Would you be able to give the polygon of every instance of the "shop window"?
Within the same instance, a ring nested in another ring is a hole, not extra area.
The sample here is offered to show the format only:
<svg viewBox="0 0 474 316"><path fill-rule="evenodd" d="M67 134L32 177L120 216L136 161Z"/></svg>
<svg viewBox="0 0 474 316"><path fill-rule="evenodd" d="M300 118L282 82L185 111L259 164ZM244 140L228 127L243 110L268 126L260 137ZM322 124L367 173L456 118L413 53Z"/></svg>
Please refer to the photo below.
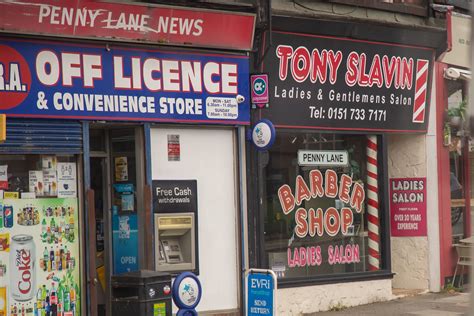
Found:
<svg viewBox="0 0 474 316"><path fill-rule="evenodd" d="M282 131L278 131L275 143L269 152L261 155L261 191L264 197L262 210L263 242L261 254L264 265L275 271L280 279L294 279L371 271L369 261L369 235L367 205L367 135L326 134ZM382 259L379 252L377 260L382 264ZM380 252L382 247L378 241ZM382 232L379 224L378 231Z"/></svg>
<svg viewBox="0 0 474 316"><path fill-rule="evenodd" d="M106 140L106 130L104 129L92 129L89 131L90 135L90 151L93 152L106 152L107 150L106 145L107 147Z"/></svg>
<svg viewBox="0 0 474 316"><path fill-rule="evenodd" d="M3 191L5 198L46 198L57 197L63 193L58 186L58 163L73 163L76 161L74 156L35 155L0 155L0 166L2 169L0 174L4 174L3 181L0 179L0 187Z"/></svg>
<svg viewBox="0 0 474 316"><path fill-rule="evenodd" d="M449 152L451 211L452 240L453 244L465 237L467 232L465 223L466 215L466 195L470 193L467 188L469 176L469 165L473 155L468 149L466 117L467 113L467 86L465 82L461 81L451 81L447 81L448 97L447 120L445 124L448 128L449 135L445 136L446 142Z"/></svg>

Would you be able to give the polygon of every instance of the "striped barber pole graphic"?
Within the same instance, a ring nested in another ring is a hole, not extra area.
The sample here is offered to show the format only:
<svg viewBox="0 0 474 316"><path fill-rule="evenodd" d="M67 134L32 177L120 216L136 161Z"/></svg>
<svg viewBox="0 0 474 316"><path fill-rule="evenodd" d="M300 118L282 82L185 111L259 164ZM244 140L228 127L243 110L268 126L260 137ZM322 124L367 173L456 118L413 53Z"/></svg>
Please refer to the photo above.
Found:
<svg viewBox="0 0 474 316"><path fill-rule="evenodd" d="M380 226L379 215L378 190L378 180L377 157L377 136L369 135L367 137L367 194L368 216L368 231L369 271L380 270L380 237L379 230Z"/></svg>
<svg viewBox="0 0 474 316"><path fill-rule="evenodd" d="M413 110L413 123L424 123L425 118L425 114L427 93L428 66L429 64L428 60L418 59L417 64L415 90L415 98Z"/></svg>

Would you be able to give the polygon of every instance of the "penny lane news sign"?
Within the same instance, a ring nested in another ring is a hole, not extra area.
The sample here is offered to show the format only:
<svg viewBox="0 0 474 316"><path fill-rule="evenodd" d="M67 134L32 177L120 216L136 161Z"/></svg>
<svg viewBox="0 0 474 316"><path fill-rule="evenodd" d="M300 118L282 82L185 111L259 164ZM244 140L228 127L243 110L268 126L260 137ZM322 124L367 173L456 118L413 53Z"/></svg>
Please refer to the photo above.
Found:
<svg viewBox="0 0 474 316"><path fill-rule="evenodd" d="M424 236L427 236L426 199L426 178L395 178L390 180L390 207L391 229L391 236L403 237Z"/></svg>
<svg viewBox="0 0 474 316"><path fill-rule="evenodd" d="M428 115L432 64L434 55L431 49L337 38L279 32L273 32L274 52L267 55L262 71L269 74L270 82L270 98L271 110L266 112L264 117L272 121L276 127L293 127L323 129L398 132L426 132Z"/></svg>
<svg viewBox="0 0 474 316"><path fill-rule="evenodd" d="M148 42L155 44L165 44L220 48L242 50L252 50L255 21L255 15L251 14L223 11L189 9L181 7L161 6L157 5L149 6L137 4L115 3L101 1L81 0L64 0L60 1L48 0L13 1L8 0L0 0L0 31L53 35L64 37L98 38L103 39Z"/></svg>
<svg viewBox="0 0 474 316"><path fill-rule="evenodd" d="M248 57L244 56L191 53L180 53L112 47L108 51L102 46L66 44L62 43L0 39L0 91L2 98L0 110L8 116L82 119L125 120L173 122L196 122L222 124L249 124L249 88L248 84L249 72Z"/></svg>

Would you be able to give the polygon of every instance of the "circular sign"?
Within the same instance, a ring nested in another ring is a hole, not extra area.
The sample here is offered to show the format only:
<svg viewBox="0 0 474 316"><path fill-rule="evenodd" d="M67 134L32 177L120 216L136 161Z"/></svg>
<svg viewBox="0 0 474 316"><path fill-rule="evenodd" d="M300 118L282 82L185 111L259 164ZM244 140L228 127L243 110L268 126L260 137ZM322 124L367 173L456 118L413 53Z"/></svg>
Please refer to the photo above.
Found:
<svg viewBox="0 0 474 316"><path fill-rule="evenodd" d="M0 102L0 110L6 110L17 106L23 102L29 94L29 90L31 87L31 73L28 64L22 55L14 49L5 45L0 45L0 73L3 79L0 88L0 98L3 102Z"/></svg>
<svg viewBox="0 0 474 316"><path fill-rule="evenodd" d="M253 89L255 94L259 96L264 94L266 91L266 82L262 78L258 77L253 81Z"/></svg>
<svg viewBox="0 0 474 316"><path fill-rule="evenodd" d="M190 272L184 272L178 276L175 280L173 284L173 299L175 303L178 308L187 309L194 309L199 303L201 299L202 291L201 285L199 280L196 275Z"/></svg>
<svg viewBox="0 0 474 316"><path fill-rule="evenodd" d="M269 120L263 119L256 123L252 130L252 141L258 150L266 150L272 146L275 140L276 133L273 124Z"/></svg>

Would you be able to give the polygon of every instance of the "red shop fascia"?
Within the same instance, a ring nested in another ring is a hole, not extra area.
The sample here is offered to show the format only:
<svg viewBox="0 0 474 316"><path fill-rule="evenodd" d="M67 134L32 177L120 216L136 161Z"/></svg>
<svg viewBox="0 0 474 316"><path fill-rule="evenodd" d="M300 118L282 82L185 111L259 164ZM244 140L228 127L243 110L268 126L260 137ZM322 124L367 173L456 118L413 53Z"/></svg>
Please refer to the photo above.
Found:
<svg viewBox="0 0 474 316"><path fill-rule="evenodd" d="M435 89L436 107L436 134L438 185L439 242L440 246L440 286L442 287L451 282L454 274L458 257L454 245L464 238L471 236L471 219L470 210L472 205L471 198L471 166L469 156L469 140L472 134L473 119L472 108L468 105L466 120L458 127L449 122L448 109L453 106L451 96L457 91L463 100L467 100L470 74L471 48L469 44L470 39L471 17L447 10L446 16L447 36L447 50L435 62L434 76L436 83Z"/></svg>

